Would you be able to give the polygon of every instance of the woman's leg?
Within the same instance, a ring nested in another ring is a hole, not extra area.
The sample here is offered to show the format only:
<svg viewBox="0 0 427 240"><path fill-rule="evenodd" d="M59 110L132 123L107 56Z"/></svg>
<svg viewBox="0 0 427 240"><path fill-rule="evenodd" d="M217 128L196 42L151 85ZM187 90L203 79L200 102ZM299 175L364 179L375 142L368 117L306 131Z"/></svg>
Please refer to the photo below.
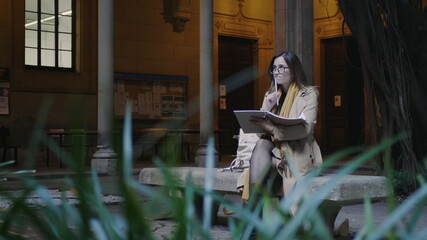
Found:
<svg viewBox="0 0 427 240"><path fill-rule="evenodd" d="M257 187L264 186L268 179L271 172L272 164L271 160L272 156L272 151L275 147L271 140L262 138L257 141L257 142L252 153L250 160L249 198L253 203L250 207L249 205L251 211L255 211L256 207L259 203L261 195ZM249 239L256 239L256 231L254 226L248 225L245 230L245 233L249 233ZM259 217L262 218L262 205L261 208L257 210L257 214L259 214Z"/></svg>
<svg viewBox="0 0 427 240"><path fill-rule="evenodd" d="M262 184L266 178L271 169L272 165L271 161L272 153L271 153L275 146L271 140L260 138L257 142L252 153L250 160L250 185L252 186L255 184Z"/></svg>

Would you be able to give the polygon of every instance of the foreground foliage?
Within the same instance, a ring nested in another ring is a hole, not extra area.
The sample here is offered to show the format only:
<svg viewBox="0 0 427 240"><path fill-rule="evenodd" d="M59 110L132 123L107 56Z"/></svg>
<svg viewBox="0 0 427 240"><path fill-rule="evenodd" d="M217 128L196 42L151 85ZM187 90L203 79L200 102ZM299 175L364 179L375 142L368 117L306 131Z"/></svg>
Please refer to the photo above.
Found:
<svg viewBox="0 0 427 240"><path fill-rule="evenodd" d="M64 194L61 205L54 204L45 187L29 176L19 177L24 189L18 195L2 190L0 194L5 198L13 201L11 208L1 210L0 239L28 239L22 233L29 227L34 228L43 239L154 239L148 216L153 212L153 205L142 200L141 196L149 197L152 202L163 208L173 209L171 218L176 224L176 228L169 239L212 239L210 232L212 222L210 206L216 203L221 203L228 209L235 212L236 218L229 218L228 226L234 239L248 239L252 230L256 228L260 239L333 239L318 210L322 200L341 178L351 173L362 164L379 154L387 153L392 145L401 140L402 136L389 139L370 149L351 148L333 155L320 167L301 180L293 192L287 199L276 204L271 202L266 193L262 198L262 202L270 204L274 213L267 222L262 220L258 213L262 206L261 202L248 202L255 207L253 212L227 200L212 191L213 181L213 145L211 140L209 146L210 156L207 161L207 173L204 190L193 185L189 178L182 195L175 186L173 176L168 172L167 167L157 160L158 166L163 169L166 183L165 192L141 185L132 178L132 146L130 112L128 108L124 129L122 153L119 159L120 167L118 185L124 200L122 206L122 215L111 214L101 199L102 189L97 173L93 168L90 177L84 171L84 160L74 161L72 157L65 154L64 161L76 173L65 181L64 189L72 189L79 197L79 204L71 205ZM399 205L394 202L392 186L389 184L390 198L390 216L379 226L374 226L371 202L367 196L365 200L365 224L362 230L356 233L354 239L427 239L427 229L416 233L413 228L420 218L420 213L427 200L427 186L422 178L419 178L421 187ZM311 179L321 173L336 161L351 154L357 156L346 166L338 170L331 180L315 192L309 194L306 189ZM194 200L197 196L204 196L204 214L201 223L196 215ZM42 205L27 205L25 200L31 193L35 193L44 201ZM299 209L295 216L290 217L290 209L295 203L299 203ZM390 170L386 175L393 175Z"/></svg>

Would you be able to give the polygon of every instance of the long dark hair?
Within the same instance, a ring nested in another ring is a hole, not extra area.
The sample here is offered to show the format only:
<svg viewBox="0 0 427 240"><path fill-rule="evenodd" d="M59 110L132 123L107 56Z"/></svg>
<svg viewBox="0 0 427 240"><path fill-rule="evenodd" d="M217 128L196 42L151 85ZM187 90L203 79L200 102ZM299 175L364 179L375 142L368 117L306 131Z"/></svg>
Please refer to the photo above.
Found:
<svg viewBox="0 0 427 240"><path fill-rule="evenodd" d="M292 52L283 51L273 56L269 64L268 71L269 76L270 80L270 90L271 92L274 88L274 78L272 73L274 62L275 59L279 57L283 57L289 68L291 75L291 80L296 82L297 85L302 89L307 88L309 85L307 80L306 75L303 69L301 62L297 56Z"/></svg>

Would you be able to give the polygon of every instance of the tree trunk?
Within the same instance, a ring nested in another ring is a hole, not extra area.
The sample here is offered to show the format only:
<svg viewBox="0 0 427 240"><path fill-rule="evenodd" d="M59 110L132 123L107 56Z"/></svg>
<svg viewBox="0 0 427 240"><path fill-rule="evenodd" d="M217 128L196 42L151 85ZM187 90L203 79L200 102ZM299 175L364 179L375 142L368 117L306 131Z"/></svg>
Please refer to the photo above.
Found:
<svg viewBox="0 0 427 240"><path fill-rule="evenodd" d="M426 101L426 71L419 67L427 65L427 54L426 17L422 18L420 14L408 4L404 5L398 0L379 1L363 0L340 0L339 5L348 26L358 41L363 73L368 89L372 89L372 94L367 95L368 101L377 103L371 110L371 119L377 119L377 121L372 121L373 143L378 143L381 139L407 132L407 136L392 149L393 166L395 170L401 170L411 177L410 182L415 184L417 174L426 172L421 160L427 153L427 110L419 104ZM403 25L406 30L404 35L400 29ZM414 48L422 51L413 51Z"/></svg>

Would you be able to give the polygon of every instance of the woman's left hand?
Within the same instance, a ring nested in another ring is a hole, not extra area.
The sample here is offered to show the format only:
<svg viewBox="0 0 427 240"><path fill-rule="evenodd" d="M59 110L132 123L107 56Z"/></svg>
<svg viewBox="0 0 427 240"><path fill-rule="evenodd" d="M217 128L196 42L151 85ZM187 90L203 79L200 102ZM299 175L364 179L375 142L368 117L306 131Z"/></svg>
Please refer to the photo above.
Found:
<svg viewBox="0 0 427 240"><path fill-rule="evenodd" d="M261 127L267 132L271 134L273 133L275 125L274 127L274 125L269 119L265 117L263 118L256 117L252 117L250 121L253 124L257 126Z"/></svg>

